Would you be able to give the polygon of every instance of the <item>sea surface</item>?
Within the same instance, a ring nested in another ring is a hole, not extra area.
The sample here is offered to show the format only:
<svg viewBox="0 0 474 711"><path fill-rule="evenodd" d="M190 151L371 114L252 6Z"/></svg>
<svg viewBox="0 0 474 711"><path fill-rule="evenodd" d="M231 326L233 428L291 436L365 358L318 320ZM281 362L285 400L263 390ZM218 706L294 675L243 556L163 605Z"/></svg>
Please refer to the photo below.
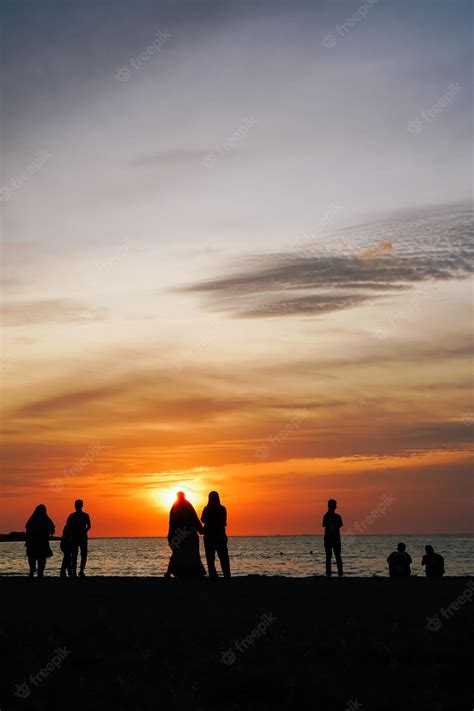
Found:
<svg viewBox="0 0 474 711"><path fill-rule="evenodd" d="M430 544L445 557L446 574L452 576L474 575L474 535L375 535L367 536L343 536L343 556L345 576L387 576L386 558L400 540L404 541L413 559L412 575L425 576L421 561L425 544ZM324 575L324 557L323 540L321 536L303 536L229 537L229 546L232 574L236 576L255 574L262 575L280 575L298 577ZM91 576L162 576L166 570L170 552L166 538L90 538L89 543L89 555L86 573ZM0 542L0 575L28 574L28 567L23 542ZM62 557L58 541L51 541L54 556L47 561L46 575L53 576L59 574ZM200 540L201 556L205 564L203 544Z"/></svg>

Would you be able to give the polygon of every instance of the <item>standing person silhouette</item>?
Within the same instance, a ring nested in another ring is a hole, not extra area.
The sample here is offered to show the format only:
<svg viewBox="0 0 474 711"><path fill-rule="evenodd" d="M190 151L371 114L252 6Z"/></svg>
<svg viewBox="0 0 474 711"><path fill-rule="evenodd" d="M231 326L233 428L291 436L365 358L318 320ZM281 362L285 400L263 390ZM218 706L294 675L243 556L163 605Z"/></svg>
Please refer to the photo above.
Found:
<svg viewBox="0 0 474 711"><path fill-rule="evenodd" d="M328 509L323 518L322 525L325 529L324 538L324 545L326 556L326 576L330 577L332 573L331 566L332 552L334 551L337 565L337 569L339 577L343 576L343 567L341 555L341 545L340 528L344 525L341 516L335 512L337 505L337 501L331 498L328 502Z"/></svg>
<svg viewBox="0 0 474 711"><path fill-rule="evenodd" d="M426 577L441 577L445 574L444 559L439 553L435 553L433 546L429 545L425 545L425 554L422 559L422 566L425 566Z"/></svg>
<svg viewBox="0 0 474 711"><path fill-rule="evenodd" d="M80 549L81 553L81 557L79 577L85 577L84 570L87 562L88 544L88 532L91 528L91 524L89 515L83 511L83 500L77 499L75 502L75 511L69 515L66 524L71 537L71 559L72 577L76 577L77 571L77 564L78 550Z"/></svg>
<svg viewBox="0 0 474 711"><path fill-rule="evenodd" d="M210 491L208 499L208 503L204 508L201 516L201 520L204 525L204 544L209 575L212 580L217 580L218 576L215 565L215 554L217 553L221 566L224 578L231 578L228 549L227 544L228 539L226 534L227 516L227 512L225 507L221 505L219 494L215 491Z"/></svg>
<svg viewBox="0 0 474 711"><path fill-rule="evenodd" d="M55 531L54 524L47 514L47 510L45 505L41 504L37 506L25 525L26 531L26 553L30 567L29 577L33 579L36 569L38 578L44 577L44 572L47 558L53 555L49 544L50 536L54 535Z"/></svg>
<svg viewBox="0 0 474 711"><path fill-rule="evenodd" d="M390 577L409 577L411 574L411 568L412 558L406 551L406 547L405 543L401 542L397 546L397 550L392 552L388 557L387 560L389 567L389 573Z"/></svg>
<svg viewBox="0 0 474 711"><path fill-rule="evenodd" d="M165 577L168 578L172 575L183 578L197 578L206 575L200 556L199 549L199 534L203 534L203 527L193 506L186 498L185 493L180 491L170 511L168 537L168 542L172 552Z"/></svg>

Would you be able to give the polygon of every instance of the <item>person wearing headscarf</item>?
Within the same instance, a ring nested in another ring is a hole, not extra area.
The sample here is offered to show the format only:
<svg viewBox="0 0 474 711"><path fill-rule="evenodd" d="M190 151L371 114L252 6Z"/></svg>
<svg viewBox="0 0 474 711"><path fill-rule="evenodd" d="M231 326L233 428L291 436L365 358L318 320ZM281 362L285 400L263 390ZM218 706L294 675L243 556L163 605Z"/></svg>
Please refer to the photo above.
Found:
<svg viewBox="0 0 474 711"><path fill-rule="evenodd" d="M26 531L26 553L30 567L29 577L33 578L36 571L39 578L43 578L47 558L53 555L49 544L50 538L55 532L55 528L54 524L47 514L46 506L43 503L37 506L25 525Z"/></svg>
<svg viewBox="0 0 474 711"><path fill-rule="evenodd" d="M203 534L203 528L195 510L191 503L187 500L184 492L178 492L177 498L170 511L169 521L168 540L172 553L165 577L171 576L187 578L203 577L206 573L199 554L199 534Z"/></svg>

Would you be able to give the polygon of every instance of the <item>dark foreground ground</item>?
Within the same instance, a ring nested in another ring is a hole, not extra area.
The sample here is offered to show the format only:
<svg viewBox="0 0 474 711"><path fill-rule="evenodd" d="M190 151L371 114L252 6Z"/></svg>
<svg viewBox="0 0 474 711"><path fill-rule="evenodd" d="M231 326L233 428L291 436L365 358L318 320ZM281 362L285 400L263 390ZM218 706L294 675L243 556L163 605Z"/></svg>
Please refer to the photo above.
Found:
<svg viewBox="0 0 474 711"><path fill-rule="evenodd" d="M465 578L391 580L387 579L268 578L253 576L212 583L207 580L186 583L175 580L119 578L90 578L79 580L0 578L1 608L0 632L2 657L0 709L93 710L224 709L292 709L348 711L470 711L472 707L472 624L474 580Z"/></svg>

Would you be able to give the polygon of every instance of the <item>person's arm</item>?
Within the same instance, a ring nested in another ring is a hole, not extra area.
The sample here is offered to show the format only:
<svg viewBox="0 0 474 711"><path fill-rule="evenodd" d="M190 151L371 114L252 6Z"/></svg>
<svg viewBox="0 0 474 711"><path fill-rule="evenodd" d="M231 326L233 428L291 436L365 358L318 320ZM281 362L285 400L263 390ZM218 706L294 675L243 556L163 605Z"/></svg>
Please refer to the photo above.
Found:
<svg viewBox="0 0 474 711"><path fill-rule="evenodd" d="M393 552L387 557L386 561L390 564L393 558L394 554Z"/></svg>
<svg viewBox="0 0 474 711"><path fill-rule="evenodd" d="M422 558L421 565L424 566L426 565L426 556L425 554Z"/></svg>
<svg viewBox="0 0 474 711"><path fill-rule="evenodd" d="M50 535L53 536L55 533L55 526L51 519L49 519L50 527L49 526L50 531Z"/></svg>
<svg viewBox="0 0 474 711"><path fill-rule="evenodd" d="M341 515L339 518L340 522L339 523L339 527L342 528L343 526L343 521Z"/></svg>
<svg viewBox="0 0 474 711"><path fill-rule="evenodd" d="M412 559L410 555L410 554L407 553L408 562L411 566L412 562Z"/></svg>
<svg viewBox="0 0 474 711"><path fill-rule="evenodd" d="M91 524L90 517L87 513L86 516L86 532L88 532L91 528Z"/></svg>
<svg viewBox="0 0 474 711"><path fill-rule="evenodd" d="M205 506L202 512L201 519L202 523L205 524L206 524L207 514L207 506Z"/></svg>
<svg viewBox="0 0 474 711"><path fill-rule="evenodd" d="M326 526L326 514L324 514L322 521L322 527L325 528Z"/></svg>
<svg viewBox="0 0 474 711"><path fill-rule="evenodd" d="M226 507L223 507L223 521L224 529L227 525L227 512Z"/></svg>

